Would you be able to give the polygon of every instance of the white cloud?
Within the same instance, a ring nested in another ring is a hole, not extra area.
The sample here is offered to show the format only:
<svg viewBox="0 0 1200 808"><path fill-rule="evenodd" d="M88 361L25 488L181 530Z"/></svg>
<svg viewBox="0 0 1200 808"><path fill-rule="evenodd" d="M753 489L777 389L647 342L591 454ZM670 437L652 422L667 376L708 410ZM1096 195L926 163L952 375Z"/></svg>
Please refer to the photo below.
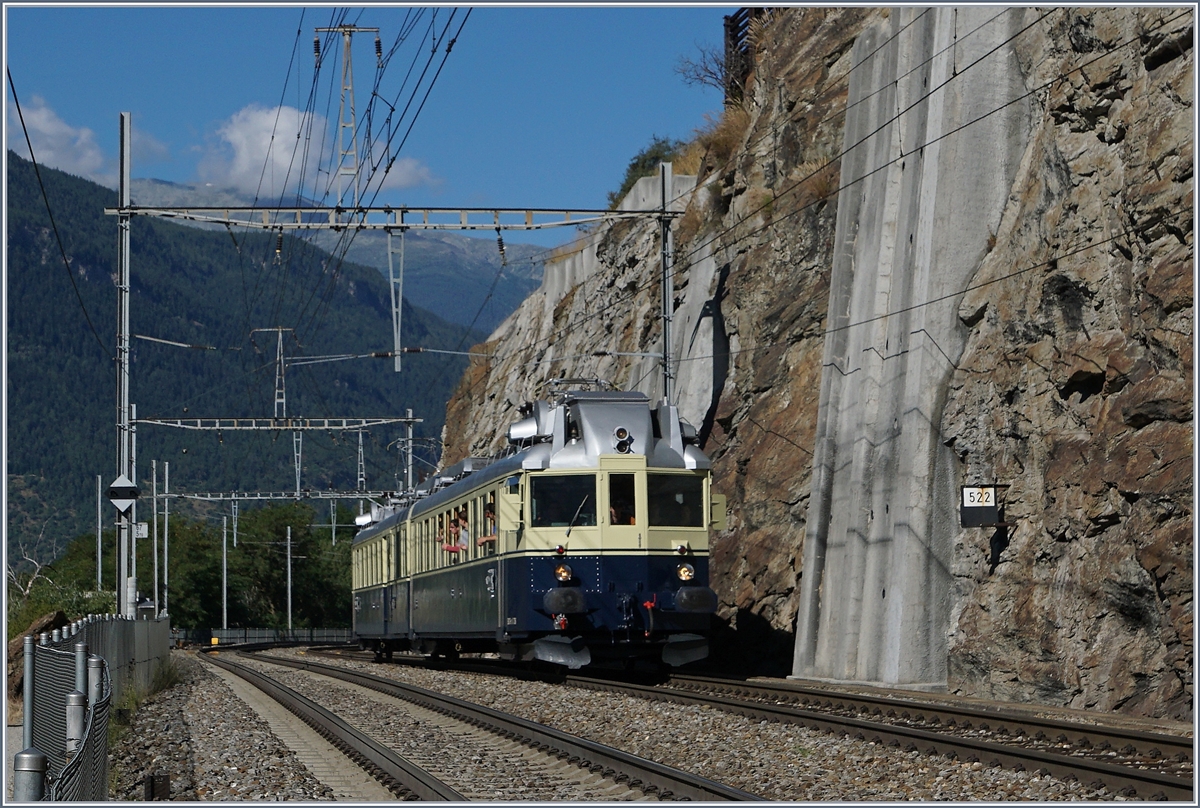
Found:
<svg viewBox="0 0 1200 808"><path fill-rule="evenodd" d="M115 169L96 143L94 132L86 127L75 128L66 123L48 106L42 97L35 95L20 109L20 115L10 99L8 106L8 146L27 160L30 156L21 125L22 116L36 158L39 163L113 187L117 184Z"/></svg>
<svg viewBox="0 0 1200 808"><path fill-rule="evenodd" d="M169 159L170 155L169 148L163 143L149 134L132 126L132 165L135 170L140 164L163 162Z"/></svg>
<svg viewBox="0 0 1200 808"><path fill-rule="evenodd" d="M330 202L337 190L336 174L330 175L331 154L337 135L324 116L314 113L306 113L289 106L269 108L251 104L236 113L216 130L220 143L202 159L196 170L201 181L264 197L293 194L303 178L304 195L320 197L327 192ZM396 160L387 177L383 188L391 190L438 183L429 168L413 157ZM326 150L322 155L317 152L323 144ZM322 170L318 175L316 169L319 161ZM371 183L372 188L378 188L377 180Z"/></svg>
<svg viewBox="0 0 1200 808"><path fill-rule="evenodd" d="M428 167L415 158L404 157L396 160L391 167L383 181L382 190L397 190L414 187L423 186L433 187L439 185L440 181L436 178ZM387 166L385 161L379 168L379 172L383 172ZM372 188L379 187L378 180L372 183Z"/></svg>
<svg viewBox="0 0 1200 808"><path fill-rule="evenodd" d="M296 140L296 132L306 134L311 131L318 139L325 122L322 116L305 114L291 107L266 108L251 104L238 112L216 130L221 143L201 160L197 170L201 180L223 187L232 188L249 194L276 195L297 186L302 156L296 144L303 144L304 138Z"/></svg>

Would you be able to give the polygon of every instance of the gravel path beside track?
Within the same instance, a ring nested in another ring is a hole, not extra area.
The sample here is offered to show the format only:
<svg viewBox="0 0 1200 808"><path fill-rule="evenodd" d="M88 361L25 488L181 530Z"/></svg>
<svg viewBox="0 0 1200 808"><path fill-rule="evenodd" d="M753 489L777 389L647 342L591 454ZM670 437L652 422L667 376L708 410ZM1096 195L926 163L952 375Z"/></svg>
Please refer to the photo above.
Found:
<svg viewBox="0 0 1200 808"><path fill-rule="evenodd" d="M158 770L170 774L171 799L212 801L229 800L311 800L334 799L333 791L316 778L249 707L212 670L191 653L172 650L171 658L181 669L183 681L144 702L109 759L110 771L116 771L116 788L109 791L113 800L142 800L145 776Z"/></svg>
<svg viewBox="0 0 1200 808"><path fill-rule="evenodd" d="M262 662L250 662L251 666L330 710L376 740L433 774L472 800L491 801L561 801L629 799L629 789L530 748L408 702L355 685Z"/></svg>

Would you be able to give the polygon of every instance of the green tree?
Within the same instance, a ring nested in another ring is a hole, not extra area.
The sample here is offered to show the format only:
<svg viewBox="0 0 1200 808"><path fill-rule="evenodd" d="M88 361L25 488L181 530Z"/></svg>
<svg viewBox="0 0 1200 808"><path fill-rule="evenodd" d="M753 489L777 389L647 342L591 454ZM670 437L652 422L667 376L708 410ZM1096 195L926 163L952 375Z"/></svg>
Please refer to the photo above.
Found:
<svg viewBox="0 0 1200 808"><path fill-rule="evenodd" d="M287 628L287 532L291 528L292 552L292 628L351 626L350 557L352 512L344 506L338 508L336 545L327 524L314 524L314 510L308 503L287 503L244 509L239 516L238 545L234 548L231 528L226 533L228 626L233 627ZM96 592L96 535L80 534L52 563L43 563L28 554L10 563L7 607L10 638L44 613L61 609L72 620L89 614L115 611L114 532L106 531L102 537L102 591ZM194 519L172 514L170 523L168 604L172 625L189 628L220 628L222 624L222 527L214 518ZM153 598L154 549L152 540L137 541L137 583L142 596ZM160 553L167 535L160 519ZM160 565L160 587L168 571Z"/></svg>
<svg viewBox="0 0 1200 808"><path fill-rule="evenodd" d="M630 161L620 188L616 191L608 194L609 209L615 209L637 181L644 177L655 175L659 170L660 163L673 161L687 145L684 141L653 135L649 144Z"/></svg>

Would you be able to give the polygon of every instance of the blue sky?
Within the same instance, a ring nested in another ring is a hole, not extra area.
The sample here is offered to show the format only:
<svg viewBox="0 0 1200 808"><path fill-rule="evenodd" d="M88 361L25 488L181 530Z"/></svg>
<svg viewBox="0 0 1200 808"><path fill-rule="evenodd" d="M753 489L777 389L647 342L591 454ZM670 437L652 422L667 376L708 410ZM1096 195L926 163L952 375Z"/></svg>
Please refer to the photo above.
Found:
<svg viewBox="0 0 1200 808"><path fill-rule="evenodd" d="M283 177L299 130L324 126L326 162L335 149L342 44L326 47L312 106L307 103L314 83L313 28L334 24L337 13L360 27L378 27L384 52L392 47L406 22L411 28L380 78L379 96L402 109L414 83L402 84L411 63L419 73L431 51L431 36L457 32L467 8L395 6L215 6L177 7L28 6L5 4L5 58L40 162L114 185L120 111L132 112L134 134L133 175L182 182L254 188L265 164ZM475 7L470 14L378 197L375 204L483 207L605 207L607 193L618 186L628 161L656 135L686 139L722 106L718 90L686 85L674 70L680 55L697 55L697 44L720 45L723 19L735 6L623 6L617 7ZM353 41L356 105L361 127L376 70L373 34L356 34ZM6 144L20 154L28 153L6 81ZM415 99L419 103L444 54L445 38ZM553 244L572 235L563 233L535 239L514 233L511 240ZM376 132L388 107L377 102ZM316 175L310 166L305 178L310 190ZM266 154L273 129L276 145Z"/></svg>

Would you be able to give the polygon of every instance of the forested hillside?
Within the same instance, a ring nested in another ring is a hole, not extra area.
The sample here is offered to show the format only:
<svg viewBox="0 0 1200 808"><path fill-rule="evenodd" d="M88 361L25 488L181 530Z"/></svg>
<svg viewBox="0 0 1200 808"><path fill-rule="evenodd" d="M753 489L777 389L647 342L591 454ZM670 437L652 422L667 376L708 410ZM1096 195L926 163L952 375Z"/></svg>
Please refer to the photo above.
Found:
<svg viewBox="0 0 1200 808"><path fill-rule="evenodd" d="M31 163L8 153L7 307L7 430L8 538L10 551L22 544L43 558L80 532L95 530L97 474L107 484L116 474L115 336L117 219L102 212L117 203L115 191L52 169L40 170L71 271L67 272ZM185 348L139 338L132 340L132 398L139 417L271 417L274 409L276 333L251 333L255 329L285 327L285 352L289 358L388 351L392 346L390 300L386 283L375 268L339 262L303 241L241 231L204 231L146 217L134 217L131 242L131 331L136 335L201 347ZM419 437L440 435L448 393L465 365L460 358L439 353L405 357L402 373L394 373L391 359L362 359L289 367L286 377L288 415L306 417L401 417L407 407L426 421L416 429ZM151 460L171 461L171 490L291 490L295 487L291 434L220 434L143 426L138 433L137 458L140 481L148 492ZM303 445L303 488L352 487L356 478L357 436L307 433ZM442 349L471 344L481 336L406 303L403 316L405 345ZM367 485L373 488L395 488L402 464L395 442L404 432L397 425L365 435ZM106 525L114 515L105 504Z"/></svg>

